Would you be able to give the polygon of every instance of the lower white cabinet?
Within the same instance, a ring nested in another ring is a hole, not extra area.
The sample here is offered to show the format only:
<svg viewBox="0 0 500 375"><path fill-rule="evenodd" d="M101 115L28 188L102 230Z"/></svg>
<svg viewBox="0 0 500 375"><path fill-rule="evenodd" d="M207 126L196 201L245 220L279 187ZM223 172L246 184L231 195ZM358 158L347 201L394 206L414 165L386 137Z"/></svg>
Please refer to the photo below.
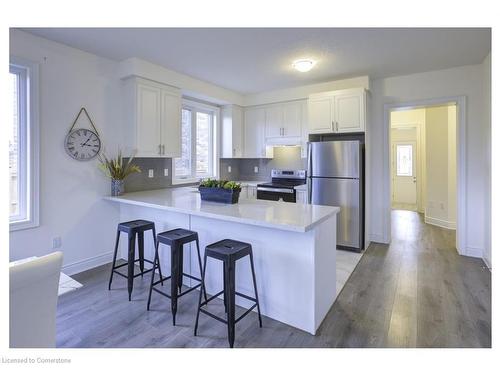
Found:
<svg viewBox="0 0 500 375"><path fill-rule="evenodd" d="M296 190L296 202L299 203L307 204L308 202L307 195L307 191L303 190Z"/></svg>
<svg viewBox="0 0 500 375"><path fill-rule="evenodd" d="M258 187L249 185L248 187L247 185L247 195L248 199L257 199L257 188Z"/></svg>

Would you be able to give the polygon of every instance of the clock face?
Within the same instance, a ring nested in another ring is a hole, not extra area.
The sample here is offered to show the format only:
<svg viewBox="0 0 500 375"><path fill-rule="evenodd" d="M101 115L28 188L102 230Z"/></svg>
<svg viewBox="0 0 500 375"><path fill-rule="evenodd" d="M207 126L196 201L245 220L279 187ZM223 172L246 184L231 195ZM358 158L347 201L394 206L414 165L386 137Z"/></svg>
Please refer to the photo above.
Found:
<svg viewBox="0 0 500 375"><path fill-rule="evenodd" d="M72 157L77 160L84 161L89 160L97 156L99 152L101 147L101 143L99 138L97 134L91 130L85 129L75 129L68 134L65 141L65 148L67 153Z"/></svg>

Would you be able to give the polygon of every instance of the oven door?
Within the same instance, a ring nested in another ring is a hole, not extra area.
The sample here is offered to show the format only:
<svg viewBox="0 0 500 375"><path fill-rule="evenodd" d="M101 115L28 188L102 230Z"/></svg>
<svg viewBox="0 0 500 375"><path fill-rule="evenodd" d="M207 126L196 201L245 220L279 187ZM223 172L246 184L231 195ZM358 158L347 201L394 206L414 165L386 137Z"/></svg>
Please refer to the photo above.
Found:
<svg viewBox="0 0 500 375"><path fill-rule="evenodd" d="M257 186L257 199L277 201L282 200L286 202L290 202L295 203L296 201L296 192L294 188L281 188L261 186Z"/></svg>

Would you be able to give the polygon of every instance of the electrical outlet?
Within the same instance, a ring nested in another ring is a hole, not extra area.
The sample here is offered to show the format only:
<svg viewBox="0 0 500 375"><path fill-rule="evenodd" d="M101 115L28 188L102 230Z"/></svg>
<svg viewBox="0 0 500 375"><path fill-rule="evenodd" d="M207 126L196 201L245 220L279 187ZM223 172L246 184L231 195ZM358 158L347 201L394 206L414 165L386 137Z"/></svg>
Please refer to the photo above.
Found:
<svg viewBox="0 0 500 375"><path fill-rule="evenodd" d="M165 168L164 171L164 176L167 177L168 177L169 173L169 172L168 168Z"/></svg>
<svg viewBox="0 0 500 375"><path fill-rule="evenodd" d="M258 173L259 171L259 170L258 166L254 166L254 173Z"/></svg>
<svg viewBox="0 0 500 375"><path fill-rule="evenodd" d="M53 243L52 248L55 249L61 248L62 244L62 240L61 237L54 237L53 239Z"/></svg>
<svg viewBox="0 0 500 375"><path fill-rule="evenodd" d="M154 171L153 169L149 169L148 172L148 176L149 178L153 178L154 176Z"/></svg>
<svg viewBox="0 0 500 375"><path fill-rule="evenodd" d="M230 164L227 168L228 173L231 173L231 167Z"/></svg>

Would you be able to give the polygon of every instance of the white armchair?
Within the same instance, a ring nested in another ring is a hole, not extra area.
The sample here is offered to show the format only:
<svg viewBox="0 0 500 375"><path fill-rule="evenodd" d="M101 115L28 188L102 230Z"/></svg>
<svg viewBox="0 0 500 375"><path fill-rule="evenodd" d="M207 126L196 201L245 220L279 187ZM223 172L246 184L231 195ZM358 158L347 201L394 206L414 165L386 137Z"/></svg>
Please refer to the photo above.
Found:
<svg viewBox="0 0 500 375"><path fill-rule="evenodd" d="M56 341L56 314L59 279L62 265L63 253L55 252L46 256L12 263L9 268L10 274L10 348L32 348L55 347Z"/></svg>

